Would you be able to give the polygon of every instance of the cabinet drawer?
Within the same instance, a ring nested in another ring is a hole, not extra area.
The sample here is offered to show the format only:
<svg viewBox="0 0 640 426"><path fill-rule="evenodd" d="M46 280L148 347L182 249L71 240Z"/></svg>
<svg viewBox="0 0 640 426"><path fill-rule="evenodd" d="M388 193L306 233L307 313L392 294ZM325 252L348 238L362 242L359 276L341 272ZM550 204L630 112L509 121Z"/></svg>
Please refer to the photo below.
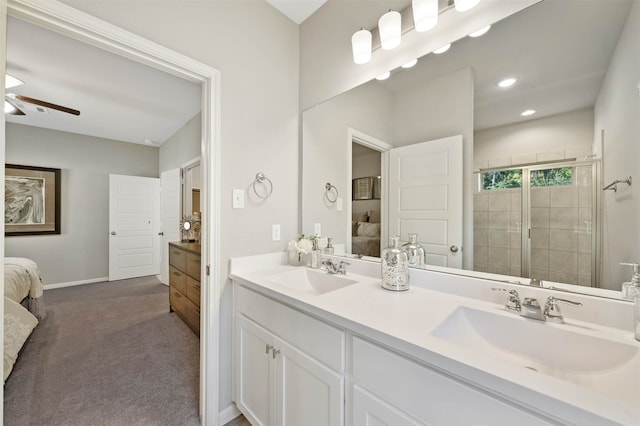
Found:
<svg viewBox="0 0 640 426"><path fill-rule="evenodd" d="M186 284L186 294L189 300L193 302L196 306L200 307L200 296L201 292L200 287L200 282L197 280L187 275Z"/></svg>
<svg viewBox="0 0 640 426"><path fill-rule="evenodd" d="M182 293L175 290L170 290L170 304L173 308L191 329L195 331L199 336L200 322L200 308L192 302Z"/></svg>
<svg viewBox="0 0 640 426"><path fill-rule="evenodd" d="M187 280L187 276L183 272L172 266L169 266L169 278L170 286L174 288L184 295L187 293L186 286Z"/></svg>
<svg viewBox="0 0 640 426"><path fill-rule="evenodd" d="M331 368L338 371L344 371L345 333L341 330L321 321L259 294L241 286L236 286L236 311L248 317L277 336L290 343Z"/></svg>
<svg viewBox="0 0 640 426"><path fill-rule="evenodd" d="M353 337L352 369L354 381L370 390L384 400L412 416L428 424L460 424L549 425L546 421L503 401L499 400L488 394L466 385L457 379L442 374L430 368L360 338Z"/></svg>
<svg viewBox="0 0 640 426"><path fill-rule="evenodd" d="M191 253L187 253L186 271L188 275L200 281L201 271L201 259L200 255L195 254Z"/></svg>
<svg viewBox="0 0 640 426"><path fill-rule="evenodd" d="M182 271L186 271L187 259L187 252L185 251L170 245L169 248L169 264Z"/></svg>

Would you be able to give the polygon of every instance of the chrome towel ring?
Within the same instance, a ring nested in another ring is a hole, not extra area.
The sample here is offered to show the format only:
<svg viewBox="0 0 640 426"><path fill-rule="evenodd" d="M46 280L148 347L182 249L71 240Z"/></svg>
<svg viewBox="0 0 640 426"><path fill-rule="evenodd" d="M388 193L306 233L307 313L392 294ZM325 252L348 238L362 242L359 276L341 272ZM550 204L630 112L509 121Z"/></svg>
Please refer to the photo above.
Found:
<svg viewBox="0 0 640 426"><path fill-rule="evenodd" d="M253 188L254 192L259 198L266 199L272 194L273 189L273 185L270 179L266 177L265 173L258 172L256 175L255 179L253 183ZM257 183L262 184L267 188L265 196L257 190L256 185Z"/></svg>
<svg viewBox="0 0 640 426"><path fill-rule="evenodd" d="M328 182L327 182L325 186L326 191L325 192L325 197L329 203L334 204L337 200L339 195L338 190L335 186Z"/></svg>

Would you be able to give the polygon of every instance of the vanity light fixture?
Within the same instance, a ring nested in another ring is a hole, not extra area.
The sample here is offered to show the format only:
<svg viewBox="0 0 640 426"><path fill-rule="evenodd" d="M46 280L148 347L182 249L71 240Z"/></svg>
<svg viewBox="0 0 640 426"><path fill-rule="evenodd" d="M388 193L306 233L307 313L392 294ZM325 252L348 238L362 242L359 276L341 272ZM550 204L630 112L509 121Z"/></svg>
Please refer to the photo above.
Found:
<svg viewBox="0 0 640 426"><path fill-rule="evenodd" d="M451 45L451 43L434 50L433 51L434 54L441 54L446 52L450 49Z"/></svg>
<svg viewBox="0 0 640 426"><path fill-rule="evenodd" d="M521 112L521 116L527 117L525 116L530 116L536 113L536 111L531 109Z"/></svg>
<svg viewBox="0 0 640 426"><path fill-rule="evenodd" d="M517 78L515 77L509 77L500 81L497 85L501 88L508 88L512 86L517 82Z"/></svg>
<svg viewBox="0 0 640 426"><path fill-rule="evenodd" d="M400 45L401 39L401 14L396 11L390 10L380 18L378 22L381 44L381 48L384 50L391 50Z"/></svg>
<svg viewBox="0 0 640 426"><path fill-rule="evenodd" d="M388 71L376 77L376 79L381 81L384 80L388 79L390 76L390 72Z"/></svg>
<svg viewBox="0 0 640 426"><path fill-rule="evenodd" d="M360 30L353 34L352 39L352 47L354 62L357 64L364 64L369 62L371 58L372 52L372 33L362 27Z"/></svg>
<svg viewBox="0 0 640 426"><path fill-rule="evenodd" d="M405 69L411 68L416 65L418 60L416 59L413 60L408 62L402 65L401 67Z"/></svg>
<svg viewBox="0 0 640 426"><path fill-rule="evenodd" d="M412 0L412 8L414 23L414 27L417 32L425 32L435 27L438 22L438 0Z"/></svg>
<svg viewBox="0 0 640 426"><path fill-rule="evenodd" d="M481 0L455 0L455 9L459 12L464 12L469 10L476 6L480 1Z"/></svg>
<svg viewBox="0 0 640 426"><path fill-rule="evenodd" d="M469 34L469 37L476 38L481 36L487 33L491 27L491 25L489 25L487 26L482 28Z"/></svg>
<svg viewBox="0 0 640 426"><path fill-rule="evenodd" d="M5 89L7 89L18 86L24 84L24 82L8 74L5 74Z"/></svg>

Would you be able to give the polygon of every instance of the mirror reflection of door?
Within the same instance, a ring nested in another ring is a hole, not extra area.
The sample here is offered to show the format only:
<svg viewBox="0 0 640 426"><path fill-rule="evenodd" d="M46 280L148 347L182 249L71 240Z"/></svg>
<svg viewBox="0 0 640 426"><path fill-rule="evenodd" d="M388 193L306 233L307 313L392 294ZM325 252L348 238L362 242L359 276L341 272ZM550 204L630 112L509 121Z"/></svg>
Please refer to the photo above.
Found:
<svg viewBox="0 0 640 426"><path fill-rule="evenodd" d="M357 143L353 141L352 146L352 218L351 253L366 256L379 257L381 248L381 190L382 156L380 152Z"/></svg>
<svg viewBox="0 0 640 426"><path fill-rule="evenodd" d="M198 158L184 165L182 169L183 171L183 205L182 207L183 215L189 216L193 216L201 212L200 181L200 160Z"/></svg>

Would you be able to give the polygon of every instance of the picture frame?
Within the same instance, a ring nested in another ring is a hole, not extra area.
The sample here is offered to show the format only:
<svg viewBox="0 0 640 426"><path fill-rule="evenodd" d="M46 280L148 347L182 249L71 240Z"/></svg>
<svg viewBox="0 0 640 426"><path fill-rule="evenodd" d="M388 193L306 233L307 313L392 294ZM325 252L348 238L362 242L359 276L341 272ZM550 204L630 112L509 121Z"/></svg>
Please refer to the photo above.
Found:
<svg viewBox="0 0 640 426"><path fill-rule="evenodd" d="M372 199L373 189L373 182L372 177L364 177L362 178L354 178L352 181L352 200L368 200Z"/></svg>
<svg viewBox="0 0 640 426"><path fill-rule="evenodd" d="M9 164L5 164L5 236L18 236L56 234L61 234L61 169Z"/></svg>
<svg viewBox="0 0 640 426"><path fill-rule="evenodd" d="M373 184L373 199L376 200L380 200L381 198L381 176L374 176L373 178L372 176Z"/></svg>

